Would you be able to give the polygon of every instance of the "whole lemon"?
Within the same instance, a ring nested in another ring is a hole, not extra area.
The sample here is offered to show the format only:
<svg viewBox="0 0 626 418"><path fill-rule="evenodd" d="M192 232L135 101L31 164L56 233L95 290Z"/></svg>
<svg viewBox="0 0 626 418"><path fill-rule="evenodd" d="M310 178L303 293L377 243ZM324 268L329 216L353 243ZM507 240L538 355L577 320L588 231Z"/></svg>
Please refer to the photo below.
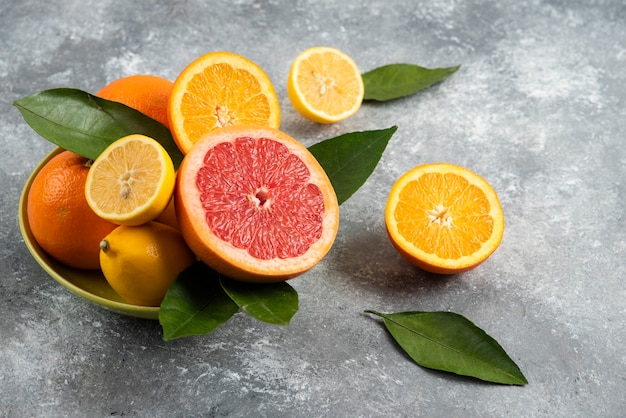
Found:
<svg viewBox="0 0 626 418"><path fill-rule="evenodd" d="M189 248L178 230L162 223L152 221L138 226L119 226L103 239L100 244L100 262L102 271L106 279L113 289L124 299L132 304L146 306L159 306L171 284L181 272L190 266L196 261L196 257Z"/></svg>

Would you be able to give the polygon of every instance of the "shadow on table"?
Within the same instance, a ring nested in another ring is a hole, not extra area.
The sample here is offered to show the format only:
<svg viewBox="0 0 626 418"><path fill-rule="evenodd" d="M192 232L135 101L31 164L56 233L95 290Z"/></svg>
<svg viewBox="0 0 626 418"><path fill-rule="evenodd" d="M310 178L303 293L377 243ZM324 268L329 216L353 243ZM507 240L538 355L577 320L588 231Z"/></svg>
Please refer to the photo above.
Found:
<svg viewBox="0 0 626 418"><path fill-rule="evenodd" d="M347 280L353 285L365 290L381 295L397 295L438 293L459 281L462 275L440 275L427 272L411 264L400 255L391 244L385 232L378 229L372 229L344 235L338 240L328 256L331 264L330 268L341 273L341 280Z"/></svg>

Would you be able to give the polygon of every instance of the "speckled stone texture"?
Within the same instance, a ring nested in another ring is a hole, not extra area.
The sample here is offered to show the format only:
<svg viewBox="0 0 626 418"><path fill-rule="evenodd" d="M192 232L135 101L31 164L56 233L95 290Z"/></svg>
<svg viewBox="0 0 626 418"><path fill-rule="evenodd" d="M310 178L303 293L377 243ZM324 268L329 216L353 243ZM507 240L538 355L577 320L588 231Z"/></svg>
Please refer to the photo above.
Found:
<svg viewBox="0 0 626 418"><path fill-rule="evenodd" d="M626 224L626 7L624 1L542 0L439 0L416 2L403 0L187 1L0 0L0 235L0 417L47 416L85 416L442 417L623 417L625 404ZM124 317L92 305L59 285L32 259L20 235L17 219L18 197L31 170L53 147L28 127L11 101L53 87L74 87L93 92L117 77L146 72L173 79L191 60L211 50L227 50L243 54L263 67L275 84L281 103L282 129L307 145L347 132L399 126L369 182L341 207L341 227L333 250L315 269L291 282L300 295L300 310L288 327L265 325L240 313L210 335L164 342L158 322ZM494 186L502 201L507 224L502 245L488 261L475 270L455 277L434 277L408 265L389 244L382 217L387 194L396 178L417 164L437 161L456 163L478 172ZM414 96L382 104L366 103L354 117L334 125L317 125L298 116L287 99L286 82L291 62L300 51L314 45L336 46L353 57L363 72L388 63L403 62L432 67L463 66L452 78ZM362 311L449 310L463 314L499 341L530 380L526 387L497 386L417 367L389 338L379 320Z"/></svg>

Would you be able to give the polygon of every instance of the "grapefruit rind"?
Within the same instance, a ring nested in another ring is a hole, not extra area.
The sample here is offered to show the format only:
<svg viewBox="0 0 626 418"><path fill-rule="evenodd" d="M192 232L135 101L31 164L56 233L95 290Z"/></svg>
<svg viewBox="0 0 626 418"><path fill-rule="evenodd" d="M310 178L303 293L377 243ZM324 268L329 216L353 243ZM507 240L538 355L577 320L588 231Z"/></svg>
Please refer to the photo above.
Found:
<svg viewBox="0 0 626 418"><path fill-rule="evenodd" d="M325 256L332 246L338 230L339 216L338 202L333 188L326 174L313 155L300 143L286 134L273 128L254 126L233 126L212 131L198 142L184 158L178 172L175 200L176 215L183 235L190 248L200 259L212 268L227 277L248 282L280 282L296 277L312 268ZM308 250L301 255L284 259L278 258L261 260L251 255L244 249L237 248L232 244L217 237L205 221L205 211L202 206L201 192L196 185L196 175L209 149L225 141L231 142L240 137L259 138L267 138L277 140L303 161L310 171L310 182L318 186L323 195L325 211L322 221L322 233L320 238L311 244Z"/></svg>
<svg viewBox="0 0 626 418"><path fill-rule="evenodd" d="M389 195L385 211L385 221L387 233L394 248L407 260L418 267L429 272L439 274L455 274L469 271L487 260L499 246L502 240L505 225L503 211L498 197L495 191L487 181L476 173L457 165L446 163L433 163L418 166L404 173L393 186ZM493 220L493 229L490 238L481 244L480 249L469 255L465 255L455 259L447 259L424 251L405 238L398 229L394 213L399 201L400 192L405 188L407 184L424 174L433 172L440 173L452 173L462 177L483 191L489 203L490 209L488 214Z"/></svg>

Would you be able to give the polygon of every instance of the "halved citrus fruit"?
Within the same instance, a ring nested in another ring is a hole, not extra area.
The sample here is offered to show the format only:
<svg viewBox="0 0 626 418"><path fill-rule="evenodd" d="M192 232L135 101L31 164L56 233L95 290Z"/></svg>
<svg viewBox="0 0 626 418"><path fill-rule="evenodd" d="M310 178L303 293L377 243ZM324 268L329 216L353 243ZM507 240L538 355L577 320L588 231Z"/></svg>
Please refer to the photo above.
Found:
<svg viewBox="0 0 626 418"><path fill-rule="evenodd" d="M386 205L385 218L387 231L393 245L406 259L424 270L435 273L448 274L458 273L472 269L488 258L501 243L504 229L504 216L497 194L487 181L475 173L467 169L453 164L443 163L419 165L400 177L392 188Z"/></svg>
<svg viewBox="0 0 626 418"><path fill-rule="evenodd" d="M104 150L93 163L88 173L85 188L85 196L90 207L100 217L118 225L140 225L152 220L163 212L172 198L176 175L171 158L165 150L155 139L139 134L133 134L115 141Z"/></svg>
<svg viewBox="0 0 626 418"><path fill-rule="evenodd" d="M177 219L186 242L198 257L215 270L231 278L252 282L276 282L290 279L312 268L326 255L333 243L338 229L339 213L337 198L328 177L313 155L300 143L281 131L266 127L245 127L233 126L212 131L195 144L183 160L178 172L175 194L175 204Z"/></svg>
<svg viewBox="0 0 626 418"><path fill-rule="evenodd" d="M361 74L355 62L343 52L334 48L320 46L307 49L297 56L292 64L288 79L287 91L292 104L297 111L307 118L319 123L331 123L343 120L356 113L362 104L364 93L364 87Z"/></svg>
<svg viewBox="0 0 626 418"><path fill-rule="evenodd" d="M172 134L178 146L183 153L187 153L193 144L211 130L228 126L252 124L279 128L280 122L279 102L270 78L257 64L242 56L231 52L210 52L198 58L186 67L175 80L169 104L168 113Z"/></svg>

